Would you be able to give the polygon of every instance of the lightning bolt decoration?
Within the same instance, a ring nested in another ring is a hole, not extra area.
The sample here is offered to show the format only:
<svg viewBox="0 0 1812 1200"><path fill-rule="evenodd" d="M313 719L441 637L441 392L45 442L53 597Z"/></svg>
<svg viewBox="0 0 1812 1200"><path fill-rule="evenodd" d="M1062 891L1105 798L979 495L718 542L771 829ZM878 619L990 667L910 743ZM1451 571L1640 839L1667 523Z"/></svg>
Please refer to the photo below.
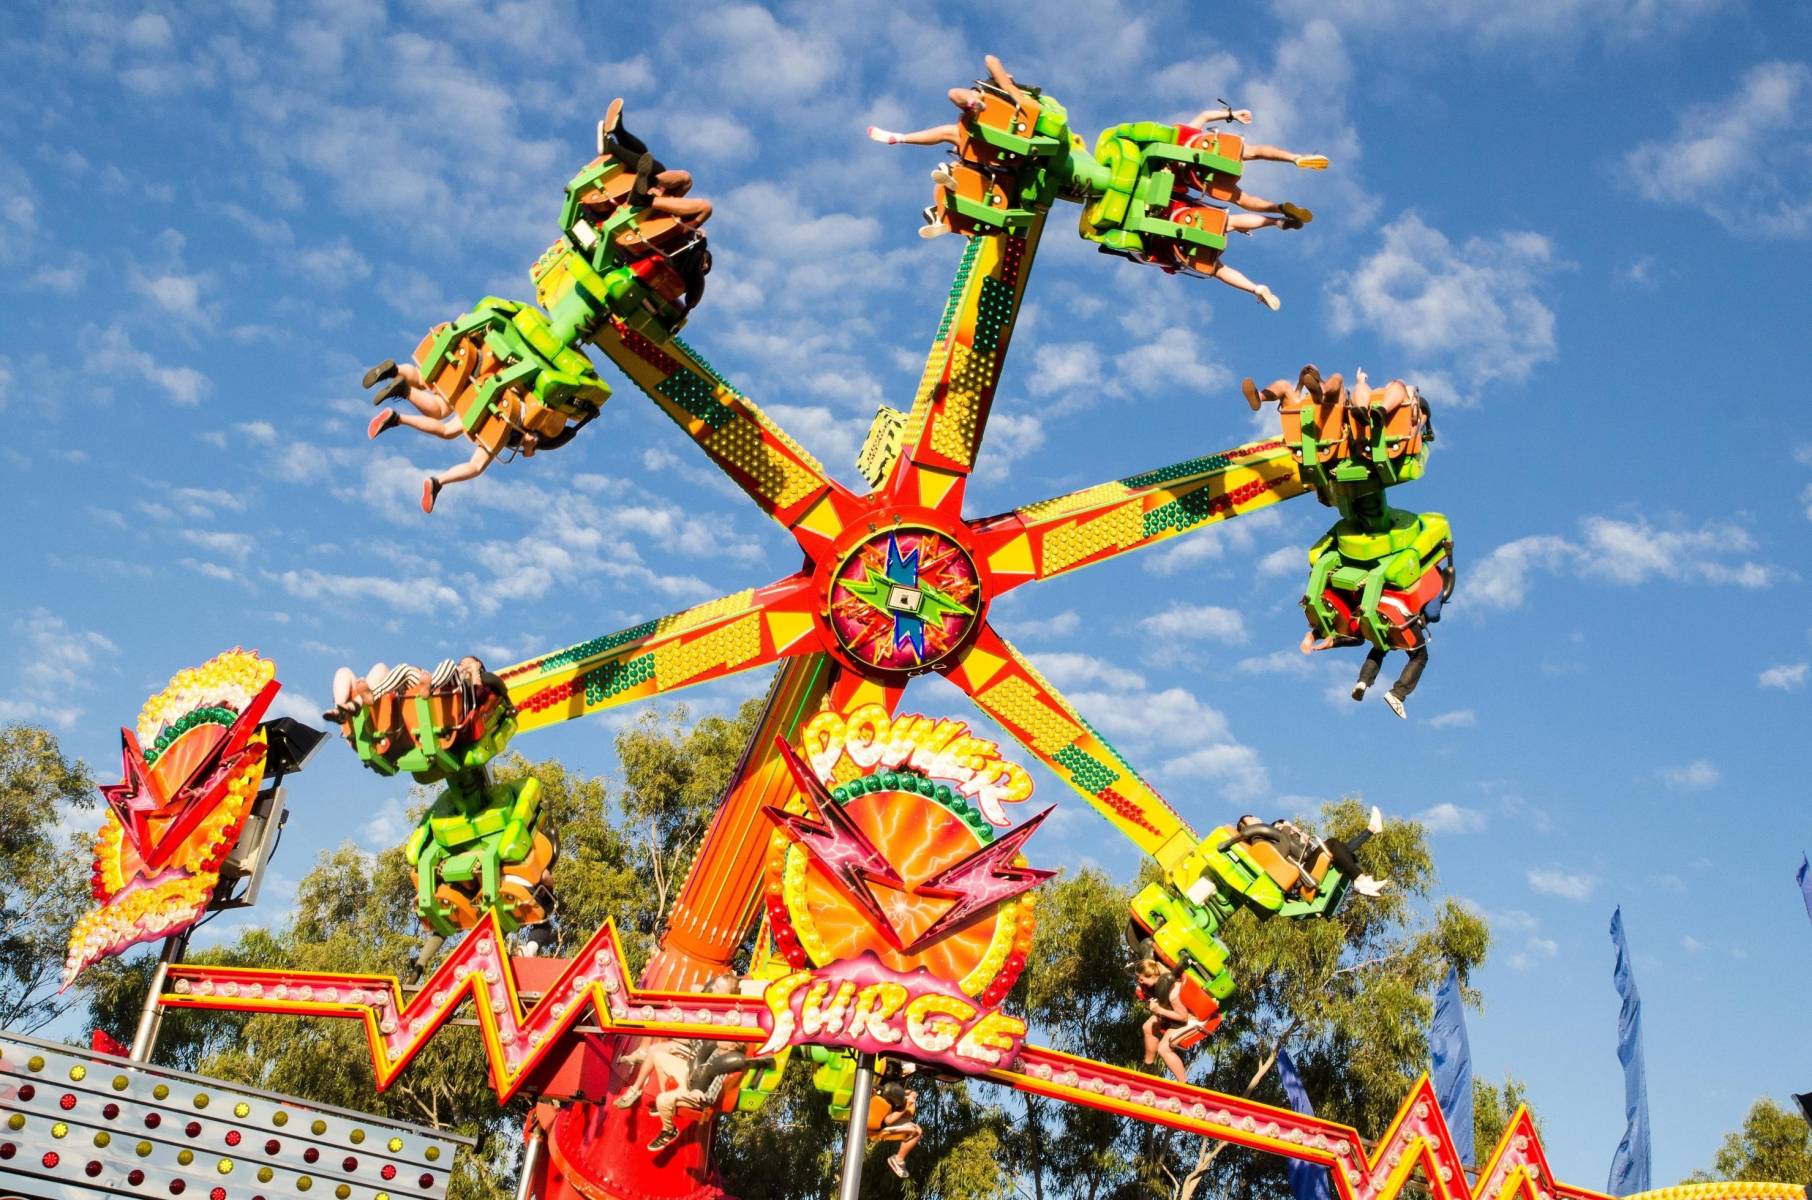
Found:
<svg viewBox="0 0 1812 1200"><path fill-rule="evenodd" d="M1014 829L926 879L916 888L917 895L954 900L953 905L936 919L905 952L909 954L918 953L992 907L1032 889L1058 872L1017 865L1013 862L1024 843L1054 809L1054 804Z"/></svg>
<svg viewBox="0 0 1812 1200"><path fill-rule="evenodd" d="M768 1036L768 1009L761 997L644 991L632 987L613 924L608 923L585 945L533 1008L525 1012L496 919L488 914L406 1002L392 977L173 964L160 1005L356 1019L364 1024L379 1089L390 1085L427 1040L449 1023L469 995L474 1002L492 1085L502 1102L516 1094L539 1065L581 1040L575 1028L589 1011L607 1034L761 1042ZM1369 1150L1356 1130L1338 1122L1027 1044L1015 1060L980 1076L998 1084L1328 1169L1338 1200L1398 1200L1419 1178L1430 1200L1612 1200L1601 1193L1555 1180L1527 1108L1518 1108L1475 1180L1469 1181L1427 1075L1415 1082L1385 1136ZM1804 1200L1800 1185L1737 1182L1651 1192L1649 1200Z"/></svg>
<svg viewBox="0 0 1812 1200"><path fill-rule="evenodd" d="M868 885L870 879L903 891L906 882L873 842L830 795L816 775L783 738L776 738L776 747L799 787L822 817L819 821L772 806L764 806L763 811L808 850L852 902L857 905L896 950L902 948L898 933Z"/></svg>

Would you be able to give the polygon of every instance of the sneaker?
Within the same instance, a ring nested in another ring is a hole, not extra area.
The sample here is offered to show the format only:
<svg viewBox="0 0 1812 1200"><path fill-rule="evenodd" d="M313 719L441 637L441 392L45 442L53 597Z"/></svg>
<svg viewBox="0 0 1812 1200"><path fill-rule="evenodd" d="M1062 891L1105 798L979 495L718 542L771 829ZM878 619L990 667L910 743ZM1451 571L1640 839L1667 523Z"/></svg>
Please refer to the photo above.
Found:
<svg viewBox="0 0 1812 1200"><path fill-rule="evenodd" d="M1385 697L1386 703L1399 718L1406 719L1405 703L1394 692L1386 692Z"/></svg>
<svg viewBox="0 0 1812 1200"><path fill-rule="evenodd" d="M443 486L437 478L431 477L424 480L421 499L421 506L424 513L432 513L438 496Z"/></svg>
<svg viewBox="0 0 1812 1200"><path fill-rule="evenodd" d="M897 1156L891 1156L886 1159L886 1163L897 1176L903 1179L908 1178L908 1173L904 1164Z"/></svg>
<svg viewBox="0 0 1812 1200"><path fill-rule="evenodd" d="M1280 207L1284 217L1284 229L1297 229L1313 221L1313 211L1291 203L1285 203Z"/></svg>
<svg viewBox="0 0 1812 1200"><path fill-rule="evenodd" d="M1281 300L1266 286L1260 284L1255 293L1256 297L1259 302L1270 310L1275 312L1281 309Z"/></svg>
<svg viewBox="0 0 1812 1200"><path fill-rule="evenodd" d="M600 124L601 144L603 139L613 137L619 128L623 104L623 100L620 96L612 100L607 107L606 113Z"/></svg>
<svg viewBox="0 0 1812 1200"><path fill-rule="evenodd" d="M1252 378L1246 377L1241 380L1241 391L1251 409L1256 412L1262 407L1264 398Z"/></svg>
<svg viewBox="0 0 1812 1200"><path fill-rule="evenodd" d="M1295 160L1295 166L1303 169L1316 170L1324 170L1328 168L1330 161L1326 155L1318 154L1298 156Z"/></svg>
<svg viewBox="0 0 1812 1200"><path fill-rule="evenodd" d="M1368 685L1362 682L1356 684L1352 690L1351 697L1354 701L1363 701L1368 689Z"/></svg>
<svg viewBox="0 0 1812 1200"><path fill-rule="evenodd" d="M652 1153L660 1151L678 1139L679 1133L678 1128L664 1128L647 1144L647 1150Z"/></svg>
<svg viewBox="0 0 1812 1200"><path fill-rule="evenodd" d="M397 363L392 359L386 359L381 363L369 369L363 377L362 387L368 389L383 380L388 379L396 375L398 370Z"/></svg>
<svg viewBox="0 0 1812 1200"><path fill-rule="evenodd" d="M957 185L956 181L947 164L941 164L932 171L930 176L933 182L942 187L954 190Z"/></svg>
<svg viewBox="0 0 1812 1200"><path fill-rule="evenodd" d="M374 417L368 425L368 439L373 439L400 422L400 417L397 411L393 409L385 409Z"/></svg>
<svg viewBox="0 0 1812 1200"><path fill-rule="evenodd" d="M949 231L940 218L937 210L934 205L923 210L923 215L926 223L919 228L918 234L921 238L930 239L941 236Z"/></svg>
<svg viewBox="0 0 1812 1200"><path fill-rule="evenodd" d="M632 1108L640 1098L638 1093L631 1091L619 1097L612 1102L615 1107L621 1109Z"/></svg>

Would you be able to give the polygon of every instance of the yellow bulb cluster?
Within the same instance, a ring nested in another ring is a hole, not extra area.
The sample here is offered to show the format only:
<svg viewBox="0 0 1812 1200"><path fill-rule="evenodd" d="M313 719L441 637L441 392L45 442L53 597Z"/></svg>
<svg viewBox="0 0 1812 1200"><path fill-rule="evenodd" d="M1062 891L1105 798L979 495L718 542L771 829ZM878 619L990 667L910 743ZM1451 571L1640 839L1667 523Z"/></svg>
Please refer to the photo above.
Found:
<svg viewBox="0 0 1812 1200"><path fill-rule="evenodd" d="M65 981L70 980L91 962L170 929L179 928L199 916L218 879L211 873L204 875L184 875L137 890L122 899L84 914L72 930L64 973Z"/></svg>
<svg viewBox="0 0 1812 1200"><path fill-rule="evenodd" d="M163 690L148 699L139 714L136 729L141 745L149 745L165 727L196 709L219 705L241 712L254 695L275 677L275 664L254 653L237 647L214 657L198 667L186 668L176 673Z"/></svg>
<svg viewBox="0 0 1812 1200"><path fill-rule="evenodd" d="M1685 1184L1643 1192L1625 1198L1625 1200L1805 1200L1806 1185L1774 1182L1720 1181Z"/></svg>

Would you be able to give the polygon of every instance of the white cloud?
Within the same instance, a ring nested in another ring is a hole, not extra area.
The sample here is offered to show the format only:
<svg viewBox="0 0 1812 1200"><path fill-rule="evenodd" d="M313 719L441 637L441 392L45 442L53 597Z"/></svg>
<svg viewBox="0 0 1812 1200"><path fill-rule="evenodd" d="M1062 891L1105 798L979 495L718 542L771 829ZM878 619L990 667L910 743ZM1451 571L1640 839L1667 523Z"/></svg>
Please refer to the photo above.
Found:
<svg viewBox="0 0 1812 1200"><path fill-rule="evenodd" d="M1665 767L1659 771L1660 778L1668 787L1678 790L1700 790L1716 786L1721 780L1721 771L1708 760L1700 758L1681 765Z"/></svg>
<svg viewBox="0 0 1812 1200"><path fill-rule="evenodd" d="M1698 954L1708 948L1707 944L1689 935L1683 935L1681 939L1681 946L1688 954Z"/></svg>
<svg viewBox="0 0 1812 1200"><path fill-rule="evenodd" d="M1758 677L1758 686L1767 689L1775 689L1785 691L1794 691L1804 686L1808 675L1809 664L1805 662L1777 665L1762 671Z"/></svg>
<svg viewBox="0 0 1812 1200"><path fill-rule="evenodd" d="M1486 825L1486 818L1482 812L1447 802L1441 802L1417 814L1416 818L1430 833L1474 833L1482 831Z"/></svg>
<svg viewBox="0 0 1812 1200"><path fill-rule="evenodd" d="M1538 937L1531 937L1524 943L1523 947L1509 957L1508 964L1512 969L1521 972L1531 970L1542 961L1556 957L1559 949L1558 943L1553 939Z"/></svg>
<svg viewBox="0 0 1812 1200"><path fill-rule="evenodd" d="M290 252L289 260L294 267L311 280L329 287L337 287L364 280L372 274L371 264L353 248L348 239L342 237L326 245Z"/></svg>
<svg viewBox="0 0 1812 1200"><path fill-rule="evenodd" d="M1529 869L1526 876L1528 884L1532 890L1538 893L1572 901L1585 901L1595 892L1598 881L1592 874L1555 867Z"/></svg>
<svg viewBox="0 0 1812 1200"><path fill-rule="evenodd" d="M1248 674L1270 674L1302 677L1312 675L1316 670L1315 660L1311 656L1294 649L1280 649L1265 655L1245 658L1236 663L1236 670Z"/></svg>
<svg viewBox="0 0 1812 1200"><path fill-rule="evenodd" d="M1476 726L1477 720L1475 711L1469 707L1440 713L1428 719L1427 725L1433 728L1470 728Z"/></svg>
<svg viewBox="0 0 1812 1200"><path fill-rule="evenodd" d="M1044 397L1071 397L1084 392L1097 393L1105 383L1100 352L1094 344L1082 342L1044 344L1034 352L1027 389L1032 395Z"/></svg>
<svg viewBox="0 0 1812 1200"><path fill-rule="evenodd" d="M1143 675L1090 655L1069 652L1031 654L1032 661L1098 731L1122 749L1139 765L1141 760L1156 761L1155 774L1169 780L1197 784L1204 779L1219 784L1230 797L1246 800L1265 793L1269 776L1257 752L1234 738L1223 714L1186 689L1172 687L1153 691Z"/></svg>
<svg viewBox="0 0 1812 1200"><path fill-rule="evenodd" d="M237 532L185 529L180 531L180 536L192 544L242 563L249 558L256 545L255 541L250 535Z"/></svg>
<svg viewBox="0 0 1812 1200"><path fill-rule="evenodd" d="M1009 630L1015 640L1037 640L1072 636L1082 628L1081 616L1073 610L1065 610L1047 618L1030 620L1009 616L1001 627Z"/></svg>
<svg viewBox="0 0 1812 1200"><path fill-rule="evenodd" d="M1560 265L1548 238L1534 231L1508 231L1455 244L1412 212L1383 227L1381 247L1350 272L1337 273L1328 282L1334 330L1345 335L1364 328L1398 347L1410 357L1404 377L1434 391L1426 375L1452 377L1465 395L1430 398L1467 401L1494 382L1519 383L1556 354L1555 316L1541 298L1546 276Z"/></svg>
<svg viewBox="0 0 1812 1200"><path fill-rule="evenodd" d="M1243 642L1248 638L1242 614L1236 610L1214 605L1190 605L1178 603L1159 613L1140 620L1140 628L1153 637L1176 641L1210 641L1233 644Z"/></svg>
<svg viewBox="0 0 1812 1200"><path fill-rule="evenodd" d="M130 276L130 289L147 298L166 315L195 326L205 328L211 324L211 317L201 306L202 277L172 271L163 274L145 275L135 272Z"/></svg>
<svg viewBox="0 0 1812 1200"><path fill-rule="evenodd" d="M83 364L85 369L99 376L147 383L162 391L172 403L182 407L197 406L212 387L204 373L189 367L162 365L150 354L136 348L124 328L116 325L103 330L87 329L83 339L90 347Z"/></svg>
<svg viewBox="0 0 1812 1200"><path fill-rule="evenodd" d="M1535 535L1514 540L1491 551L1467 576L1463 588L1467 604L1483 609L1513 609L1523 606L1536 573L1568 568L1581 577L1627 586L1665 579L1754 589L1769 586L1781 577L1781 571L1743 556L1755 548L1755 541L1745 528L1731 523L1709 523L1697 529L1660 529L1640 519L1634 521L1594 516L1582 521L1582 535L1577 541L1554 535Z"/></svg>
<svg viewBox="0 0 1812 1200"><path fill-rule="evenodd" d="M288 570L271 576L290 594L305 600L334 599L353 606L376 602L398 612L424 614L456 610L461 603L459 593L432 578L359 576L326 573L309 568L301 570Z"/></svg>
<svg viewBox="0 0 1812 1200"><path fill-rule="evenodd" d="M1621 41L1680 30L1699 18L1727 6L1729 0L1526 0L1513 6L1482 0L1349 0L1334 6L1310 0L1274 0L1274 7L1288 18L1325 17L1345 27L1391 38L1394 43L1417 34L1442 37L1445 50L1452 34L1460 34L1497 56L1509 47L1531 54L1552 54L1556 43L1568 43L1590 33Z"/></svg>
<svg viewBox="0 0 1812 1200"><path fill-rule="evenodd" d="M1306 551L1300 546L1283 546L1265 555L1257 563L1257 572L1261 577L1306 575L1308 567Z"/></svg>
<svg viewBox="0 0 1812 1200"><path fill-rule="evenodd" d="M1812 69L1803 63L1774 61L1751 67L1731 96L1687 109L1670 134L1638 145L1624 157L1624 171L1637 192L1649 201L1703 213L1735 233L1799 237L1812 234ZM1717 189L1721 203L1701 206L1692 199Z"/></svg>

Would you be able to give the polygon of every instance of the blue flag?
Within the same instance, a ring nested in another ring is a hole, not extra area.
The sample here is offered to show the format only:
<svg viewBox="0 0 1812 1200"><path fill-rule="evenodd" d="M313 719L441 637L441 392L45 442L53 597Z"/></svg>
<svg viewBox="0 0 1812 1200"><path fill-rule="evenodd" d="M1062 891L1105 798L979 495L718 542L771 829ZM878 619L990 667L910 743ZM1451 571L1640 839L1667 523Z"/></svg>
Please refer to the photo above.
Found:
<svg viewBox="0 0 1812 1200"><path fill-rule="evenodd" d="M1625 1073L1626 1130L1613 1158L1606 1190L1617 1197L1651 1189L1651 1141L1641 1034L1641 1001L1634 977L1619 905L1609 926L1615 949L1614 981L1622 1001L1618 1022L1618 1056Z"/></svg>
<svg viewBox="0 0 1812 1200"><path fill-rule="evenodd" d="M1802 891L1802 895L1809 917L1812 917L1812 876L1809 876L1809 864L1807 856L1803 853L1801 866L1796 873L1796 878Z"/></svg>
<svg viewBox="0 0 1812 1200"><path fill-rule="evenodd" d="M1327 1168L1293 1160L1285 1164L1294 1200L1331 1200L1332 1191ZM1291 1108L1298 1113L1313 1115L1313 1107L1292 1060L1286 1051L1279 1050L1277 1064L1279 1076Z"/></svg>
<svg viewBox="0 0 1812 1200"><path fill-rule="evenodd" d="M1463 1165L1474 1165L1473 1073L1457 968L1451 967L1438 992L1429 1042L1433 1080L1438 1102L1450 1130L1452 1142Z"/></svg>

